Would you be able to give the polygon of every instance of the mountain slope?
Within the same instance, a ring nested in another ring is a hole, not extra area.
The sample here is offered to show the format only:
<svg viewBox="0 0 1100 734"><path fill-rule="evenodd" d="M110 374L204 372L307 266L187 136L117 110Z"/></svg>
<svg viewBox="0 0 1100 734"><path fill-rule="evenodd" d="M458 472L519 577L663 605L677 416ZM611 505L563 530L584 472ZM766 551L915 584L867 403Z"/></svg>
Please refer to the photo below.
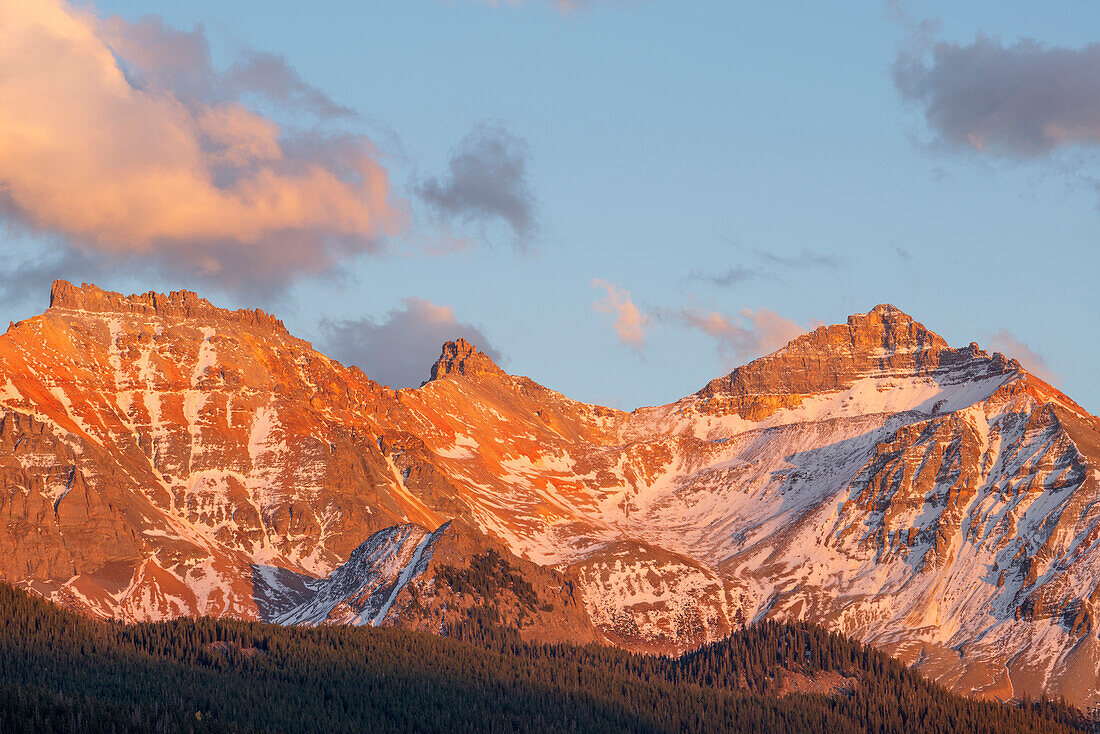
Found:
<svg viewBox="0 0 1100 734"><path fill-rule="evenodd" d="M0 729L7 731L145 731L350 732L375 731L456 732L504 731L517 732L854 732L1027 732L1057 734L1086 730L1086 723L1078 713L1048 701L1019 707L966 699L934 685L879 652L815 627L767 623L736 632L733 637L678 659L632 655L611 648L523 644L501 629L481 643L391 629L348 628L300 629L222 619L185 619L153 624L108 624L82 618L0 584Z"/></svg>
<svg viewBox="0 0 1100 734"><path fill-rule="evenodd" d="M624 412L573 401L525 378L510 376L463 340L447 344L422 388L393 391L323 356L263 312L220 310L189 292L128 296L57 282L47 313L12 326L0 339L0 477L0 576L95 616L140 620L201 613L297 623L347 622L406 626L447 633L484 614L518 620L527 639L606 640L633 650L680 651L721 638L753 619L807 620L871 641L961 692L1007 698L1046 691L1085 705L1100 700L1100 650L1092 633L1100 555L1100 421L1009 358L970 346L958 349L889 305L813 332L669 405ZM491 584L451 585L475 572ZM520 579L500 594L499 579Z"/></svg>

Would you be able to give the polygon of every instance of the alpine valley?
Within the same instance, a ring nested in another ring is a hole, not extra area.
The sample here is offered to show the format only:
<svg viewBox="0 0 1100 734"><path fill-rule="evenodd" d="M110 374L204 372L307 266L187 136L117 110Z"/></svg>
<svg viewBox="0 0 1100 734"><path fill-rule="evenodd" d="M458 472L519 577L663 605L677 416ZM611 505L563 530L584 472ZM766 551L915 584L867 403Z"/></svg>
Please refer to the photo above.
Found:
<svg viewBox="0 0 1100 734"><path fill-rule="evenodd" d="M0 578L92 617L139 621L206 615L299 625L377 625L449 633L485 613L515 627L526 641L606 642L629 650L672 653L691 650L759 620L806 621L869 642L958 693L1003 699L1050 694L1087 708L1100 700L1100 420L1010 358L972 345L958 348L888 304L809 333L672 404L626 412L578 402L500 368L465 340L446 343L424 386L396 391L324 356L261 310L221 310L193 293L125 295L57 281L46 313L11 325L0 339Z"/></svg>

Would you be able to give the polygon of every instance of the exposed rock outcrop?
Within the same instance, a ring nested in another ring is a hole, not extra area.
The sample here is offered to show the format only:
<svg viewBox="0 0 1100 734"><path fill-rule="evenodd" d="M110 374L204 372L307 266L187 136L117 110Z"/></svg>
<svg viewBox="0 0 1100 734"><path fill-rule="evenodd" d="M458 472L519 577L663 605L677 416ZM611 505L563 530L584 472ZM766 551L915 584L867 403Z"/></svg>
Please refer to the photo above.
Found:
<svg viewBox="0 0 1100 734"><path fill-rule="evenodd" d="M430 380L437 380L452 374L471 376L501 376L505 374L490 358L464 339L459 339L447 342L443 345L440 358L433 364L430 374Z"/></svg>

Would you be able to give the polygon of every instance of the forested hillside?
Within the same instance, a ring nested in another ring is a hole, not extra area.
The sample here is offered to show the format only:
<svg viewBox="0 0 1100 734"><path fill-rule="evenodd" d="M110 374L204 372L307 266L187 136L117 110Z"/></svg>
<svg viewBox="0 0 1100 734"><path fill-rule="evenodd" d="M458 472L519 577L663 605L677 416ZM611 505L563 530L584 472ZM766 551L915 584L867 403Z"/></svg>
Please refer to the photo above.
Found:
<svg viewBox="0 0 1100 734"><path fill-rule="evenodd" d="M1038 732L1081 731L1086 723L1075 710L1046 701L1019 707L963 698L929 682L878 651L814 627L765 622L680 658L635 655L608 647L525 644L486 614L483 623L467 623L456 639L392 629L329 627L306 629L209 618L138 624L93 621L0 583L0 729L4 731L142 732L146 731L355 732L367 730L472 732L489 731L709 731Z"/></svg>

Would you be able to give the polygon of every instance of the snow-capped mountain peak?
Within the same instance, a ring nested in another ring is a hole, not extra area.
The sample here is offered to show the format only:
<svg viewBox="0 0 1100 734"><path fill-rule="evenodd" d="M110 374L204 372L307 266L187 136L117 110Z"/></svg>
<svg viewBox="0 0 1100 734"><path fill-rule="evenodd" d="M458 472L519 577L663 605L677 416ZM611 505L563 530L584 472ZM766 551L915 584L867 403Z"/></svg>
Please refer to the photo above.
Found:
<svg viewBox="0 0 1100 734"><path fill-rule="evenodd" d="M0 345L0 576L88 614L134 620L203 613L295 623L395 624L453 634L469 615L497 614L530 639L603 640L635 649L682 651L761 618L807 619L875 643L961 691L1004 698L1043 691L1085 704L1100 700L1094 617L1100 582L1100 421L1008 357L969 345L958 349L895 307L884 305L810 332L673 403L628 413L573 401L526 378L510 376L463 339L447 343L423 387L395 392L320 354L264 311L220 309L192 293L124 295L58 281L47 312L11 326Z"/></svg>

